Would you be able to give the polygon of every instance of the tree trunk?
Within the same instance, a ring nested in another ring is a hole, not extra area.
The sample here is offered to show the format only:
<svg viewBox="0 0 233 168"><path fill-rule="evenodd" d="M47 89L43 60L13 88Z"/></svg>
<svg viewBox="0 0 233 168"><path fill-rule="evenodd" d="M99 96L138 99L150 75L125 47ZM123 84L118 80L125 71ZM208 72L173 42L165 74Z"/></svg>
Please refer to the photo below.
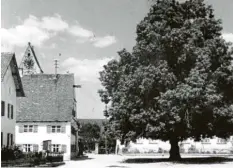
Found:
<svg viewBox="0 0 233 168"><path fill-rule="evenodd" d="M179 142L177 138L171 138L170 141L171 148L169 154L170 152L170 156L169 159L173 161L177 161L182 159L181 158L179 148L178 142Z"/></svg>

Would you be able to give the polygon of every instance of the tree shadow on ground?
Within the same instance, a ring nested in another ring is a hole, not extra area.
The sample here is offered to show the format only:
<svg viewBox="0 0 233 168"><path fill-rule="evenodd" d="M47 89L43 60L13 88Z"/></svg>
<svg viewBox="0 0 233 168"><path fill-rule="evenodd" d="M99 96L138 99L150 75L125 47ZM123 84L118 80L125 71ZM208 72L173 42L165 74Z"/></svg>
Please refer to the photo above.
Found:
<svg viewBox="0 0 233 168"><path fill-rule="evenodd" d="M94 158L90 158L87 156L80 156L71 160L75 161L79 161L86 160L90 160Z"/></svg>
<svg viewBox="0 0 233 168"><path fill-rule="evenodd" d="M214 164L218 163L233 162L233 158L219 157L201 157L199 158L184 158L179 161L172 161L167 158L139 158L127 159L122 162L125 163L142 163L149 163L166 162L170 162L184 164Z"/></svg>
<svg viewBox="0 0 233 168"><path fill-rule="evenodd" d="M106 167L113 168L128 168L130 167L122 166L115 165L111 165Z"/></svg>

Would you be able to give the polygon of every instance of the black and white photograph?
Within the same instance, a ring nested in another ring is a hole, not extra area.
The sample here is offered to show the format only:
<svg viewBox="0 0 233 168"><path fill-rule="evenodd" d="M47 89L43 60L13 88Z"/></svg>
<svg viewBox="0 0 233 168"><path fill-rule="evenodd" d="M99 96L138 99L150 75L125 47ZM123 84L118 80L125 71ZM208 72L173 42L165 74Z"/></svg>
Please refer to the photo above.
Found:
<svg viewBox="0 0 233 168"><path fill-rule="evenodd" d="M1 167L48 167L71 168L203 168L233 168L233 0L1 0L1 27L0 31L1 43Z"/></svg>

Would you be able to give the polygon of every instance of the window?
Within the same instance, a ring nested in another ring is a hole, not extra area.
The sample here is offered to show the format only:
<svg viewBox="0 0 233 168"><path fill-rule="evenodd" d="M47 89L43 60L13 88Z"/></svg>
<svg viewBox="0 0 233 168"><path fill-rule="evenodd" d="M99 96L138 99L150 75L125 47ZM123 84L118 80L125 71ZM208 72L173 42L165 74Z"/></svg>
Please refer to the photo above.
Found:
<svg viewBox="0 0 233 168"><path fill-rule="evenodd" d="M4 116L5 114L5 102L3 101L1 101L1 116Z"/></svg>
<svg viewBox="0 0 233 168"><path fill-rule="evenodd" d="M10 146L10 133L7 133L7 146Z"/></svg>
<svg viewBox="0 0 233 168"><path fill-rule="evenodd" d="M220 144L226 144L227 142L227 140L222 138L218 138L217 143Z"/></svg>
<svg viewBox="0 0 233 168"><path fill-rule="evenodd" d="M33 145L31 144L24 144L23 147L23 151L26 152L32 152L33 150Z"/></svg>
<svg viewBox="0 0 233 168"><path fill-rule="evenodd" d="M35 133L38 132L38 126L36 125L24 125L23 130L23 132L30 132L28 133L33 132Z"/></svg>
<svg viewBox="0 0 233 168"><path fill-rule="evenodd" d="M60 133L61 131L61 126L52 126L52 133Z"/></svg>
<svg viewBox="0 0 233 168"><path fill-rule="evenodd" d="M62 145L57 144L53 144L52 147L52 152L60 152L60 146Z"/></svg>
<svg viewBox="0 0 233 168"><path fill-rule="evenodd" d="M157 140L149 139L149 144L157 144L158 143Z"/></svg>
<svg viewBox="0 0 233 168"><path fill-rule="evenodd" d="M13 134L9 135L12 137L10 137L11 141L11 145L15 144L14 143L13 140Z"/></svg>
<svg viewBox="0 0 233 168"><path fill-rule="evenodd" d="M10 104L8 104L8 118L10 118Z"/></svg>
<svg viewBox="0 0 233 168"><path fill-rule="evenodd" d="M1 146L3 146L3 132L1 132Z"/></svg>
<svg viewBox="0 0 233 168"><path fill-rule="evenodd" d="M66 131L66 127L65 126L55 125L50 126L52 125L48 125L47 128L47 133L65 133Z"/></svg>
<svg viewBox="0 0 233 168"><path fill-rule="evenodd" d="M204 143L210 143L210 139L208 138L204 138L206 139L202 139L201 142Z"/></svg>
<svg viewBox="0 0 233 168"><path fill-rule="evenodd" d="M14 111L13 105L11 105L11 119L13 119L13 115Z"/></svg>

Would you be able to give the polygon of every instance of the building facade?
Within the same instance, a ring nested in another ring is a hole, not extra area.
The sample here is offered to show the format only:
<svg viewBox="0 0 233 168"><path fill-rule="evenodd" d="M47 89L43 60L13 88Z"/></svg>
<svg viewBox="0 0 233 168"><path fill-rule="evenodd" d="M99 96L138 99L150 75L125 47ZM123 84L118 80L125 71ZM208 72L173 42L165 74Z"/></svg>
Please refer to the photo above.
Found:
<svg viewBox="0 0 233 168"><path fill-rule="evenodd" d="M1 145L9 147L15 144L15 132L16 116L17 106L16 107L17 98L15 97L23 97L24 95L23 87L22 86L21 79L19 75L15 54L11 53L1 53Z"/></svg>
<svg viewBox="0 0 233 168"><path fill-rule="evenodd" d="M203 139L200 141L195 141L192 139L188 139L185 141L179 143L181 153L201 153L218 154L216 153L223 154L228 154L232 152L233 150L233 136L229 137L231 138L226 139L218 138L219 137L207 138ZM136 142L130 142L127 146L127 147L125 145L121 145L119 140L117 140L117 145L120 149L120 153L122 153L123 148L127 148L127 152L130 153L159 153L168 152L170 149L170 144L167 140L166 142L159 140L155 140L140 138L142 139L137 139Z"/></svg>
<svg viewBox="0 0 233 168"><path fill-rule="evenodd" d="M22 78L22 82L25 89L25 98L19 98L18 101L19 107L16 120L16 144L20 146L24 152L39 151L48 150L56 153L60 152L64 153L64 160L69 160L77 154L78 124L76 117L76 103L74 85L74 74L32 74L28 75L24 75Z"/></svg>

